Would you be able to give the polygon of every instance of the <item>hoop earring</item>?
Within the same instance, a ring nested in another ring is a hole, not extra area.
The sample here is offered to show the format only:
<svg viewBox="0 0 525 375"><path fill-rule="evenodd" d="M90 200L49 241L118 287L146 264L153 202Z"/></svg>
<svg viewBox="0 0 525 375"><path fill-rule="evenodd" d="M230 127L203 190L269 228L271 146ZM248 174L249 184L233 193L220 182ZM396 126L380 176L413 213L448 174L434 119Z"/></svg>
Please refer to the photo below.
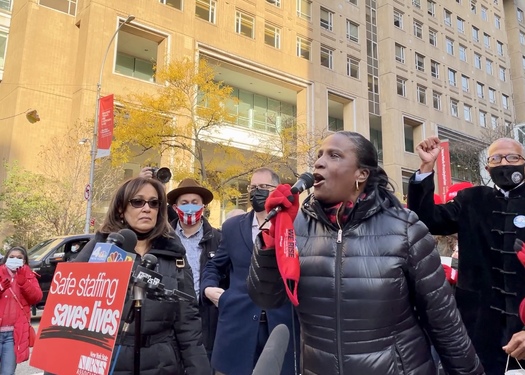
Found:
<svg viewBox="0 0 525 375"><path fill-rule="evenodd" d="M360 190L359 189L359 183L356 179L356 191Z"/></svg>

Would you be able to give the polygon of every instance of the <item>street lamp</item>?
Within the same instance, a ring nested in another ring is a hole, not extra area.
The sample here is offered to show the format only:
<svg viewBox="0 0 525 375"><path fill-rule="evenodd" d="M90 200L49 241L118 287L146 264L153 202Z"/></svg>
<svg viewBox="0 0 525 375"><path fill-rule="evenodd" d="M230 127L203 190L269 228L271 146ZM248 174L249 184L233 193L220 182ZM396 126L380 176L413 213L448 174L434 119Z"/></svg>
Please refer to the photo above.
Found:
<svg viewBox="0 0 525 375"><path fill-rule="evenodd" d="M96 157L99 120L100 102L102 78L103 70L109 50L113 41L122 27L126 24L128 24L136 18L132 15L128 15L125 21L119 25L108 44L107 48L104 55L100 69L99 78L97 85L95 114L93 132L93 138L91 143L90 162L90 169L89 182L87 189L90 189L87 193L87 205L85 222L84 233L89 233L93 199L93 192L95 161Z"/></svg>

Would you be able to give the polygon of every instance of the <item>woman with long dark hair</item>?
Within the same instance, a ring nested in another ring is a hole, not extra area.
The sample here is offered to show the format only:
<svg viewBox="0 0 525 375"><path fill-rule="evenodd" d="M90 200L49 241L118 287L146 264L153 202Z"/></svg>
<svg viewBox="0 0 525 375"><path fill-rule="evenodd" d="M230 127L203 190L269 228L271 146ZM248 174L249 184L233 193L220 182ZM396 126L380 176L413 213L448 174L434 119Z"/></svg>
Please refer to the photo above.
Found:
<svg viewBox="0 0 525 375"><path fill-rule="evenodd" d="M267 201L267 212L277 206L293 218L300 271L297 293L301 336L302 373L312 375L364 374L369 375L438 375L438 366L433 360L431 349L433 344L448 375L476 375L484 372L460 318L431 235L413 212L403 208L394 194L385 171L379 166L377 152L371 142L358 133L343 131L329 136L322 142L314 168L313 192L303 203L299 212L298 196L290 203L291 190L289 185L281 185L271 193ZM280 305L286 297L284 285L279 273L274 249L266 245L274 242L271 229L259 237L255 245L248 281L248 289L253 300L266 309Z"/></svg>
<svg viewBox="0 0 525 375"><path fill-rule="evenodd" d="M28 266L28 259L27 250L21 246L15 246L10 248L0 262L0 375L14 375L17 364L29 360L30 336L30 331L34 328L30 327L30 306L40 301L43 295L35 275Z"/></svg>

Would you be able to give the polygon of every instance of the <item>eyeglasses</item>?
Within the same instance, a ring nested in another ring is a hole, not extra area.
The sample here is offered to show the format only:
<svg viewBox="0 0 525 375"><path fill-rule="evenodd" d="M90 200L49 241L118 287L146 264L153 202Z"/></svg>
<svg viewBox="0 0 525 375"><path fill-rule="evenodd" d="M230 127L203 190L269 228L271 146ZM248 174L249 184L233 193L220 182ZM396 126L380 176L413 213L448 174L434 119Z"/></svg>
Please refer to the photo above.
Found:
<svg viewBox="0 0 525 375"><path fill-rule="evenodd" d="M276 188L276 186L269 184L260 184L256 185L248 185L247 187L247 191L250 192L256 189L263 190L269 190L273 188Z"/></svg>
<svg viewBox="0 0 525 375"><path fill-rule="evenodd" d="M133 199L130 199L129 202L133 208L140 208L144 207L146 203L148 204L151 209L156 209L160 207L160 200L156 199L152 199L148 201L143 199L137 198Z"/></svg>
<svg viewBox="0 0 525 375"><path fill-rule="evenodd" d="M517 154L508 154L506 155L496 154L491 156L487 158L488 163L493 164L500 164L504 158L508 163L515 163L522 159L524 159L525 160L521 155Z"/></svg>

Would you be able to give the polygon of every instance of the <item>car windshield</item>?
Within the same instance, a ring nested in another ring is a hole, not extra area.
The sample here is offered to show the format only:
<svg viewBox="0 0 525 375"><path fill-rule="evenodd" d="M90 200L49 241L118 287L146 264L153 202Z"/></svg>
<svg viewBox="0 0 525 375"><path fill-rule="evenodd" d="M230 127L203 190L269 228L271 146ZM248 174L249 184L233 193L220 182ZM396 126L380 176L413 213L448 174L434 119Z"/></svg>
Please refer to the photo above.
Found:
<svg viewBox="0 0 525 375"><path fill-rule="evenodd" d="M42 259L46 254L48 250L54 247L59 244L62 240L60 239L50 239L42 242L36 245L30 249L28 250L28 254L29 260L33 260L38 261Z"/></svg>

